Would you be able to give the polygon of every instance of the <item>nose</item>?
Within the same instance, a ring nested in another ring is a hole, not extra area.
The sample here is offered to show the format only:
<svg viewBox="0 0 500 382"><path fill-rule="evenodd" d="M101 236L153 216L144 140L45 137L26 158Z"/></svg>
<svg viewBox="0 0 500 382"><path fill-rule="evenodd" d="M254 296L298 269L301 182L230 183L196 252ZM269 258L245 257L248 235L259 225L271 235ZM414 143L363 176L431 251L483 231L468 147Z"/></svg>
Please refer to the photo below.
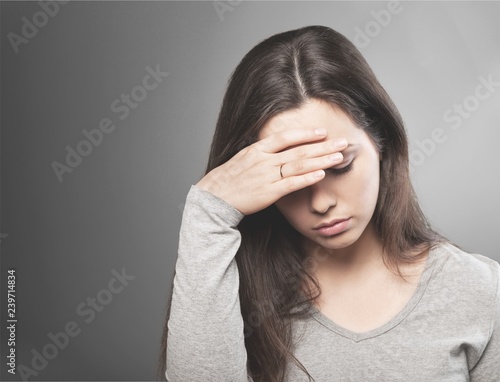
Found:
<svg viewBox="0 0 500 382"><path fill-rule="evenodd" d="M331 187L327 187L327 183L324 179L308 187L309 191L309 195L310 201L309 203L311 212L323 214L327 212L331 207L335 207L337 203L337 199L335 194Z"/></svg>

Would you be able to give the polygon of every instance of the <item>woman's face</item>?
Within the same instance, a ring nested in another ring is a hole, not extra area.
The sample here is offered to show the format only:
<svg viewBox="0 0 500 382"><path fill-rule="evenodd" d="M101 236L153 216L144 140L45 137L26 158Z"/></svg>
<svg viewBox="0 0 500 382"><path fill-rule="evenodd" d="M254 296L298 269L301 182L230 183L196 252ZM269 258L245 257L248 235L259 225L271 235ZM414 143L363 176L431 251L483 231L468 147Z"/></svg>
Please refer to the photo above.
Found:
<svg viewBox="0 0 500 382"><path fill-rule="evenodd" d="M346 138L349 145L342 151L343 161L337 165L325 170L326 174L322 180L310 186L286 195L275 202L276 206L291 225L304 236L309 244L318 244L325 249L335 250L345 248L356 242L361 237L373 241L373 233L363 235L372 217L378 197L379 185L380 156L376 146L365 132L356 126L350 118L337 107L320 100L313 99L298 109L283 112L269 120L259 134L259 139L288 127L298 128L326 127L327 133L326 139ZM325 232L315 228L320 225L339 219L348 220ZM340 169L347 169L347 172L341 173Z"/></svg>

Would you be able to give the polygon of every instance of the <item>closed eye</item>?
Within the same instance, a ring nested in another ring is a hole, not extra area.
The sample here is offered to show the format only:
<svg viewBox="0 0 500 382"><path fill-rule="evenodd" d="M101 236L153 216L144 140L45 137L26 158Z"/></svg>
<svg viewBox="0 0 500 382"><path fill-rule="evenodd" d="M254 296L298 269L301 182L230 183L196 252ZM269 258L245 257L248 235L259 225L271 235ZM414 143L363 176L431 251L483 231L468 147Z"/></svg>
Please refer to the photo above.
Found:
<svg viewBox="0 0 500 382"><path fill-rule="evenodd" d="M347 165L347 166L340 168L335 168L333 167L326 170L327 171L332 174L335 175L342 175L352 170L353 168L353 164L354 160Z"/></svg>

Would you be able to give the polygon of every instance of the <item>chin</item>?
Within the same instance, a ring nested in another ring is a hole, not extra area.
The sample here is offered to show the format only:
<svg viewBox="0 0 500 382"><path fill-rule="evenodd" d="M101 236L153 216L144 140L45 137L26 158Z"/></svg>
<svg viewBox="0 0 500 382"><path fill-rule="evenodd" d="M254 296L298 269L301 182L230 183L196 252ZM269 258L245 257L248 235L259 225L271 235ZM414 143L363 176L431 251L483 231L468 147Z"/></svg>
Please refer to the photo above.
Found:
<svg viewBox="0 0 500 382"><path fill-rule="evenodd" d="M327 250L338 250L346 248L352 245L358 240L359 236L349 230L344 232L337 235L331 236L317 236L313 238L315 239L310 238L313 242L315 246L318 246Z"/></svg>
<svg viewBox="0 0 500 382"><path fill-rule="evenodd" d="M319 244L326 248L334 250L337 249L342 249L346 248L350 246L356 242L356 239L345 238L333 237L328 237L323 240L323 243L317 243Z"/></svg>

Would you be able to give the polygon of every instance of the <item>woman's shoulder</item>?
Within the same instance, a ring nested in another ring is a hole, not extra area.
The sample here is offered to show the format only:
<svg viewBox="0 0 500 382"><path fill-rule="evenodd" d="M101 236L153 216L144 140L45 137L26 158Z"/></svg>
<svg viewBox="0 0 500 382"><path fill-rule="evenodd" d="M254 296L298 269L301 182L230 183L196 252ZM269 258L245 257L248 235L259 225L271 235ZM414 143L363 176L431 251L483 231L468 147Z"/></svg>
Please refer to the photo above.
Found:
<svg viewBox="0 0 500 382"><path fill-rule="evenodd" d="M455 244L449 242L438 245L433 251L433 258L436 262L437 268L439 268L436 273L445 285L463 291L461 292L469 291L473 296L470 298L476 298L483 299L490 302L494 299L499 298L500 265L496 260L481 254L467 251L459 247Z"/></svg>
<svg viewBox="0 0 500 382"><path fill-rule="evenodd" d="M482 279L486 279L492 281L498 280L500 271L500 264L495 260L484 255L462 249L457 245L449 242L438 245L435 250L439 256L444 256L447 264L447 267L457 271L466 272L462 274L467 277L467 274L481 276Z"/></svg>

